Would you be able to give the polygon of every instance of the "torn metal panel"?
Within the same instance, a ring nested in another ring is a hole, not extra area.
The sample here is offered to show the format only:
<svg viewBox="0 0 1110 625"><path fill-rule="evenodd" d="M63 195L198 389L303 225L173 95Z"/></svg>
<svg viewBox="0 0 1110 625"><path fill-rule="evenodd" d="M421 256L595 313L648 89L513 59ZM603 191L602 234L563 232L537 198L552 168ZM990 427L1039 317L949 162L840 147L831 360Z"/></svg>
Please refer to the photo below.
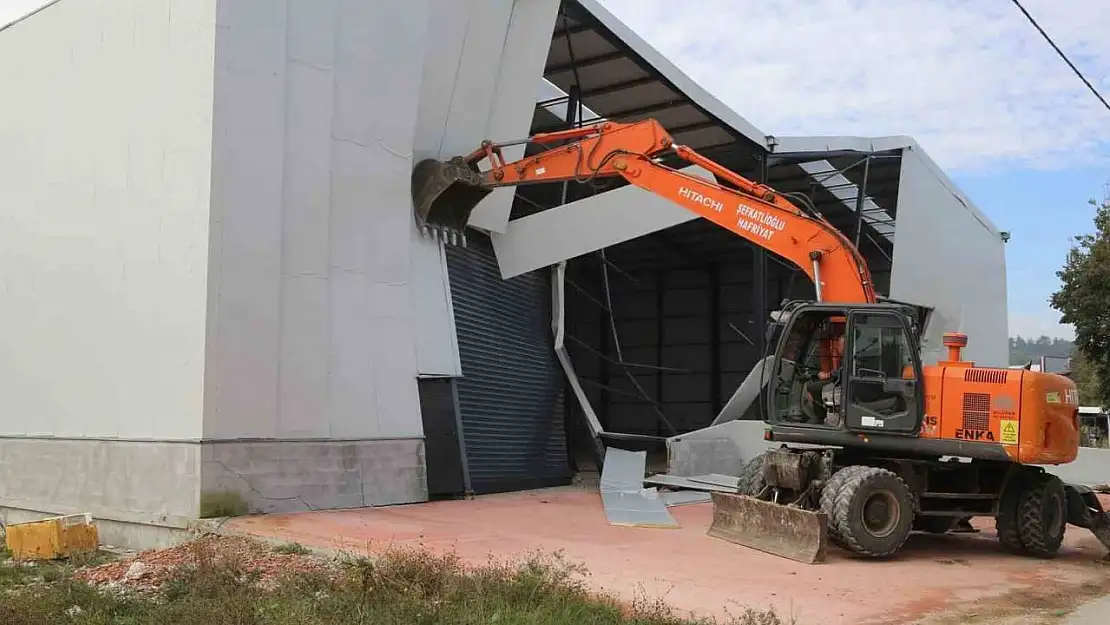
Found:
<svg viewBox="0 0 1110 625"><path fill-rule="evenodd" d="M763 439L763 433L766 425L763 421L733 420L669 438L667 442L667 465L669 474L677 476L690 476L714 473L729 475L738 475L746 461L777 444Z"/></svg>
<svg viewBox="0 0 1110 625"><path fill-rule="evenodd" d="M661 486L708 492L714 492L737 493L737 488L700 481L696 481L691 478L668 474L659 474L643 479L643 483L657 486Z"/></svg>
<svg viewBox="0 0 1110 625"><path fill-rule="evenodd" d="M584 414L589 428L596 444L600 445L600 438L604 431L582 387L565 346L565 278L566 266L565 262L561 262L552 268L552 329L554 337L554 350L567 379ZM640 476L644 475L641 470Z"/></svg>
<svg viewBox="0 0 1110 625"><path fill-rule="evenodd" d="M626 186L510 221L503 234L491 234L502 277L506 279L554 264L696 219L697 215L670 201L633 186ZM700 167L690 166L680 171L714 181L713 175Z"/></svg>
<svg viewBox="0 0 1110 625"><path fill-rule="evenodd" d="M748 414L755 416L761 416L760 406L756 402L760 399L762 390L774 373L773 368L774 360L773 356L767 356L755 364L752 369L724 406L711 425L716 425L730 421L744 418Z"/></svg>
<svg viewBox="0 0 1110 625"><path fill-rule="evenodd" d="M695 482L724 487L736 491L739 487L739 478L735 476L714 473L713 474L694 476L688 478Z"/></svg>
<svg viewBox="0 0 1110 625"><path fill-rule="evenodd" d="M611 525L635 527L670 528L679 528L678 524L668 510L662 499L656 494L606 492L601 493L606 515Z"/></svg>
<svg viewBox="0 0 1110 625"><path fill-rule="evenodd" d="M677 528L678 524L668 511L667 507L656 490L643 488L643 478L646 467L646 452L634 452L613 448L607 448L600 483L601 498L607 518L612 525L644 527Z"/></svg>
<svg viewBox="0 0 1110 625"><path fill-rule="evenodd" d="M644 476L646 468L646 452L635 452L607 447L605 461L600 479L600 490L604 492L639 492L643 487Z"/></svg>
<svg viewBox="0 0 1110 625"><path fill-rule="evenodd" d="M660 497L664 502L667 507L675 507L679 506L703 503L707 503L711 501L711 494L707 491L679 490L677 491L667 491L660 494Z"/></svg>
<svg viewBox="0 0 1110 625"><path fill-rule="evenodd" d="M504 45L497 73L497 79L486 127L486 138L496 141L514 140L528 135L535 109L535 93L543 80L543 68L549 51L550 41L536 33L552 33L557 17L559 0L515 0L503 39ZM505 232L509 221L515 189L502 188L495 190L475 207L468 221L469 226L499 233ZM525 145L504 147L503 154L508 161L520 159L525 155Z"/></svg>

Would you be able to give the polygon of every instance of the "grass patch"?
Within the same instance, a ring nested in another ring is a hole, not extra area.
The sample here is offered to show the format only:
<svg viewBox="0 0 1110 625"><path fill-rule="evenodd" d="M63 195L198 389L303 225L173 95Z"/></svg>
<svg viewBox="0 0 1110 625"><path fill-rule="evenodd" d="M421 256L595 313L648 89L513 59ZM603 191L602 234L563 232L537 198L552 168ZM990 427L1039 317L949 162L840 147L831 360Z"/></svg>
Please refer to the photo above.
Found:
<svg viewBox="0 0 1110 625"><path fill-rule="evenodd" d="M102 552L96 552L85 554L78 554L66 559L47 561L21 562L10 559L10 551L0 558L0 594L32 586L51 585L68 580L76 569L103 564L111 560L112 555ZM0 623L8 623L0 618Z"/></svg>
<svg viewBox="0 0 1110 625"><path fill-rule="evenodd" d="M243 516L249 514L249 508L247 503L240 494L232 491L210 491L201 493L200 502L200 518L218 518Z"/></svg>
<svg viewBox="0 0 1110 625"><path fill-rule="evenodd" d="M290 543L283 543L276 546L273 549L275 553L294 555L309 555L311 552L307 547L295 542Z"/></svg>
<svg viewBox="0 0 1110 625"><path fill-rule="evenodd" d="M491 623L580 625L687 625L711 622L685 619L659 601L641 600L628 605L591 593L583 582L585 572L553 556L535 556L519 561L493 562L480 567L468 567L455 555L437 555L414 549L396 549L376 558L346 558L337 569L322 568L319 572L288 574L261 586L249 566L234 559L205 557L182 569L154 596L100 591L64 576L53 582L40 583L30 592L10 592L0 603L0 623L61 623L149 625L210 625L217 622L241 625L372 625L449 624L474 625ZM750 611L730 621L735 625L784 625L784 621L771 612Z"/></svg>

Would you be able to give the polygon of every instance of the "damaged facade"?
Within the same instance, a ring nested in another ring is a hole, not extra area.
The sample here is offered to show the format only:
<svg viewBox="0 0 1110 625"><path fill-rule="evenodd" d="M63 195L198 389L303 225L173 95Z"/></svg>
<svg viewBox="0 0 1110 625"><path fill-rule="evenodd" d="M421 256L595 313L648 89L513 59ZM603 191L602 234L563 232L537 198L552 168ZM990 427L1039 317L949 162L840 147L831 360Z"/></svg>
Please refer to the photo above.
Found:
<svg viewBox="0 0 1110 625"><path fill-rule="evenodd" d="M763 322L783 299L813 297L813 284L769 254L657 197L612 181L499 189L473 212L464 245L426 236L415 227L408 181L414 161L470 153L484 138L506 140L601 119L657 119L681 142L754 180L807 195L866 255L881 294L935 308L924 357L936 360L944 330L970 334L967 358L1001 366L1007 352L1005 266L1002 236L909 137L770 137L710 96L593 0L417 0L389 7L338 0L162 0L124 6L107 0L59 1L0 32L0 72L11 89L3 107L0 167L15 182L0 186L6 217L0 249L6 294L0 402L0 508L9 521L42 514L92 512L111 531L160 540L199 516L408 503L439 497L567 483L575 457L590 450L583 404L568 383L567 364L602 429L626 440L665 438L708 426L765 350Z"/></svg>

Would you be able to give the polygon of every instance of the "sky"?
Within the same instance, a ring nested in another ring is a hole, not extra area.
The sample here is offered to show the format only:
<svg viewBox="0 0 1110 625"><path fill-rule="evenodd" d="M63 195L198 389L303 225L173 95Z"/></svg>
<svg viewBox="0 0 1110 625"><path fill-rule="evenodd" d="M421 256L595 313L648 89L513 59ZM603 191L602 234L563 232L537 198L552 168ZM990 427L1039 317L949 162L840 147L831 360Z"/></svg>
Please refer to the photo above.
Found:
<svg viewBox="0 0 1110 625"><path fill-rule="evenodd" d="M607 8L683 71L765 133L781 135L911 135L1000 229L1013 235L1006 247L1010 335L1073 337L1046 301L1059 284L1055 274L1064 261L1073 236L1092 229L1093 209L1086 200L1104 197L1110 177L1110 115L1009 0L795 0L773 3L757 0L599 0ZM1110 0L1023 0L1026 8L1104 96L1110 99ZM41 0L0 0L0 25L45 3Z"/></svg>
<svg viewBox="0 0 1110 625"><path fill-rule="evenodd" d="M791 0L785 3L748 0L599 0L610 11L699 84L764 132L778 135L911 135L999 229L1013 234L1006 248L1011 335L1074 337L1046 301L1059 284L1056 273L1065 260L1073 236L1092 230L1094 210L1086 200L1104 197L1105 184L1110 181L1110 114L1009 0ZM1025 0L1021 3L1109 101L1110 87L1110 0Z"/></svg>

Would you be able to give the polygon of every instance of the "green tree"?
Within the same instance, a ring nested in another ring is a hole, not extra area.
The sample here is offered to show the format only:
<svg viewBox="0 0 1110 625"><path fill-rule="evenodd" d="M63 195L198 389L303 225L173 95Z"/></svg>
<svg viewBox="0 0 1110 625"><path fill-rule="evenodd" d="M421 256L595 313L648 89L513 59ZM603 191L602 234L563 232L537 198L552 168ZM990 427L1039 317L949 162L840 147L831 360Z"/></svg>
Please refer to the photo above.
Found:
<svg viewBox="0 0 1110 625"><path fill-rule="evenodd" d="M1101 393L1098 374L1083 353L1076 348L1072 354L1070 364L1070 376L1077 384L1081 405L1106 405L1104 401L1100 401Z"/></svg>
<svg viewBox="0 0 1110 625"><path fill-rule="evenodd" d="M1089 366L1092 373L1088 374L1097 380L1097 394L1083 402L1110 405L1110 200L1099 204L1092 200L1091 204L1095 207L1094 232L1077 236L1064 265L1057 273L1062 287L1049 298L1050 306L1062 313L1061 322L1074 325L1076 332L1076 348Z"/></svg>

